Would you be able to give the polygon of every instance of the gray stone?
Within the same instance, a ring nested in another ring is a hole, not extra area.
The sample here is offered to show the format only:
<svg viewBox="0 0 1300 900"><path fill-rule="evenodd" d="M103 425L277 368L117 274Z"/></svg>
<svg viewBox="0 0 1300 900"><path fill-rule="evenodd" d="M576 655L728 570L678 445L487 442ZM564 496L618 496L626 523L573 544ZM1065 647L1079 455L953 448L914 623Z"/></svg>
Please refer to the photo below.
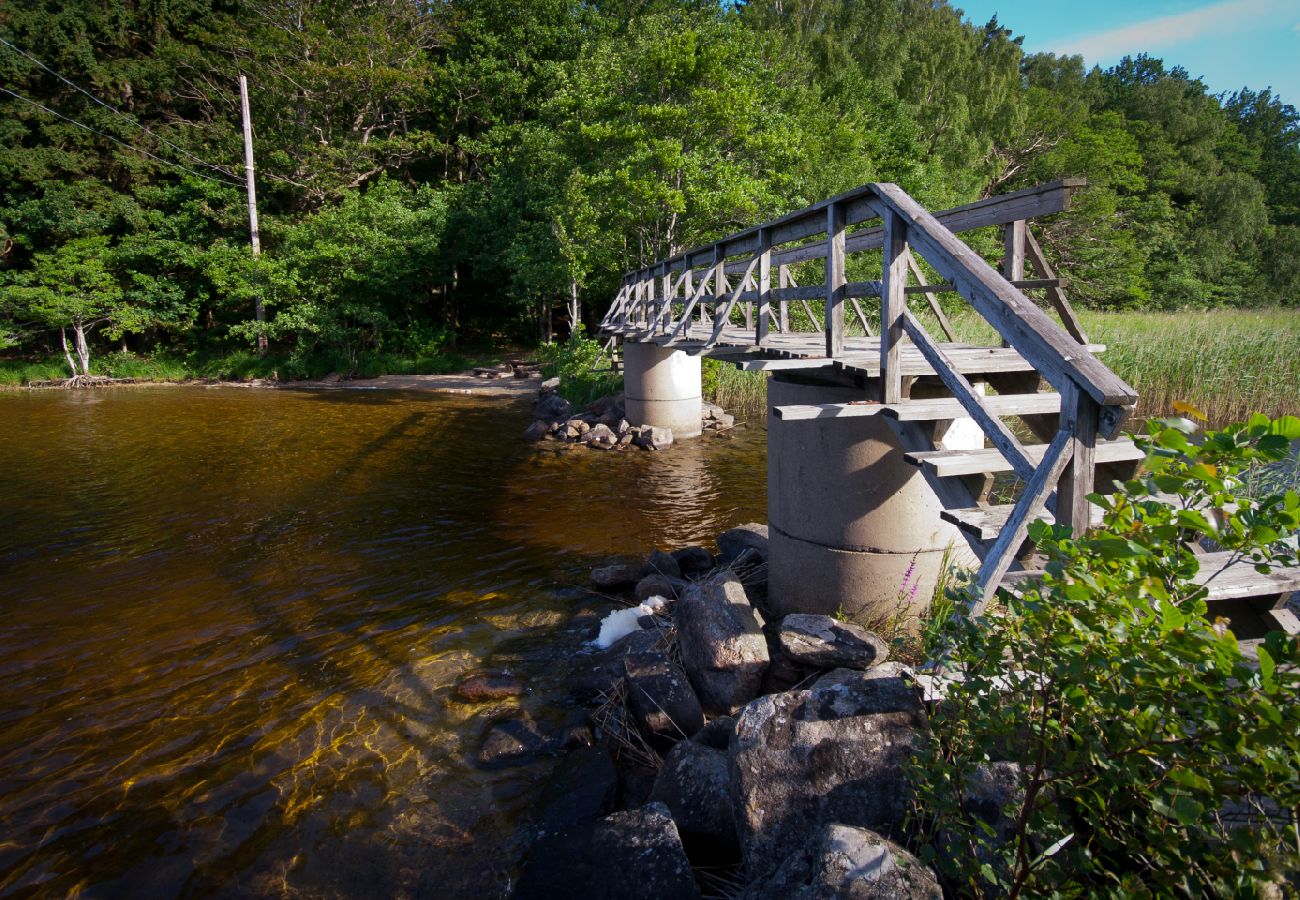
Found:
<svg viewBox="0 0 1300 900"><path fill-rule="evenodd" d="M612 564L608 566L594 568L592 571L591 580L593 587L604 590L610 590L623 588L636 584L640 577L640 567L632 564Z"/></svg>
<svg viewBox="0 0 1300 900"><path fill-rule="evenodd" d="M695 900L700 894L674 822L664 804L650 803L640 808L614 813L589 825L576 827L536 842L530 850L513 893L514 900L553 900L556 896L579 897L588 900Z"/></svg>
<svg viewBox="0 0 1300 900"><path fill-rule="evenodd" d="M649 450L659 450L664 449L672 445L675 440L671 429L654 426L642 426L639 431L634 430L633 442L641 448Z"/></svg>
<svg viewBox="0 0 1300 900"><path fill-rule="evenodd" d="M704 725L704 716L700 703L684 672L661 651L647 651L628 655L624 659L628 706L640 730L655 747L663 749L698 732Z"/></svg>
<svg viewBox="0 0 1300 900"><path fill-rule="evenodd" d="M682 578L682 572L677 561L674 556L656 548L650 555L642 571L643 575L659 574L672 579L678 579Z"/></svg>
<svg viewBox="0 0 1300 900"><path fill-rule="evenodd" d="M725 413L723 408L717 405L707 401L703 401L701 405L701 410L702 420L714 420L717 415Z"/></svg>
<svg viewBox="0 0 1300 900"><path fill-rule="evenodd" d="M622 449L633 444L633 435L630 433L624 433L619 437L618 446Z"/></svg>
<svg viewBox="0 0 1300 900"><path fill-rule="evenodd" d="M539 399L534 408L534 417L552 421L565 420L570 416L572 408L570 403L560 395L551 393L545 395Z"/></svg>
<svg viewBox="0 0 1300 900"><path fill-rule="evenodd" d="M720 429L733 427L735 422L734 416L726 413L718 413L713 417L714 427Z"/></svg>
<svg viewBox="0 0 1300 900"><path fill-rule="evenodd" d="M693 585L683 591L675 606L679 648L689 677L706 711L721 715L730 714L757 696L769 661L768 649L759 621L747 599L742 585L732 577L721 578Z"/></svg>
<svg viewBox="0 0 1300 900"><path fill-rule="evenodd" d="M603 424L597 424L582 436L582 441L590 446L608 449L614 446L617 442L618 438L610 428Z"/></svg>
<svg viewBox="0 0 1300 900"><path fill-rule="evenodd" d="M941 900L943 893L933 872L902 847L870 830L836 823L824 825L815 839L791 854L771 877L753 885L740 895L744 900Z"/></svg>
<svg viewBox="0 0 1300 900"><path fill-rule="evenodd" d="M719 535L717 541L719 549L719 563L725 566L735 562L745 550L752 549L763 562L768 561L769 531L767 524L755 523L748 523L728 530Z"/></svg>
<svg viewBox="0 0 1300 900"><path fill-rule="evenodd" d="M527 442L534 443L539 441L546 437L550 432L550 425L546 420L540 419L535 419L524 432L524 438Z"/></svg>
<svg viewBox="0 0 1300 900"><path fill-rule="evenodd" d="M536 823L543 833L558 831L598 819L612 811L618 788L618 771L608 751L602 746L582 746L567 754L553 770L538 799L538 807L542 810Z"/></svg>
<svg viewBox="0 0 1300 900"><path fill-rule="evenodd" d="M885 662L890 651L884 640L875 634L853 623L839 621L830 616L807 614L790 614L781 621L778 636L779 645L783 654L799 665L822 669L843 668L864 669Z"/></svg>
<svg viewBox="0 0 1300 900"><path fill-rule="evenodd" d="M635 630L600 653L590 656L584 656L575 661L568 675L567 687L570 694L574 699L584 702L598 701L605 697L624 676L623 656L653 650L660 638L658 630Z"/></svg>
<svg viewBox="0 0 1300 900"><path fill-rule="evenodd" d="M695 741L684 741L677 744L666 757L650 797L651 802L661 802L669 808L689 855L735 857L738 852L737 834L729 794L729 778L726 753Z"/></svg>
<svg viewBox="0 0 1300 900"><path fill-rule="evenodd" d="M544 380L541 385L541 390L544 392L556 391L560 385L560 378L556 376Z"/></svg>
<svg viewBox="0 0 1300 900"><path fill-rule="evenodd" d="M704 547L696 546L691 546L673 551L671 555L676 562L683 577L687 577L704 574L712 570L714 563L713 555Z"/></svg>
<svg viewBox="0 0 1300 900"><path fill-rule="evenodd" d="M546 739L530 716L522 713L497 719L489 723L485 730L476 761L480 768L497 769L520 765L530 762L546 748Z"/></svg>
<svg viewBox="0 0 1300 900"><path fill-rule="evenodd" d="M745 865L751 879L765 878L806 840L806 835L831 822L869 828L901 840L909 796L903 769L927 723L921 700L897 663L887 663L864 672L849 673L810 689L760 697L739 714L728 753L734 804Z"/></svg>
<svg viewBox="0 0 1300 900"><path fill-rule="evenodd" d="M692 740L718 750L727 750L729 745L731 736L734 729L735 720L734 716L722 716L714 718L707 722L703 728L693 736Z"/></svg>
<svg viewBox="0 0 1300 900"><path fill-rule="evenodd" d="M643 603L651 597L658 596L668 599L674 599L677 594L676 582L662 575L656 574L650 574L638 581L635 590L635 596L638 602Z"/></svg>
<svg viewBox="0 0 1300 900"><path fill-rule="evenodd" d="M620 437L629 435L632 430L632 426L628 423L626 419L621 419L617 424L616 430Z"/></svg>
<svg viewBox="0 0 1300 900"><path fill-rule="evenodd" d="M592 429L592 424L579 417L571 417L566 423L566 429L575 432L579 436L584 435Z"/></svg>

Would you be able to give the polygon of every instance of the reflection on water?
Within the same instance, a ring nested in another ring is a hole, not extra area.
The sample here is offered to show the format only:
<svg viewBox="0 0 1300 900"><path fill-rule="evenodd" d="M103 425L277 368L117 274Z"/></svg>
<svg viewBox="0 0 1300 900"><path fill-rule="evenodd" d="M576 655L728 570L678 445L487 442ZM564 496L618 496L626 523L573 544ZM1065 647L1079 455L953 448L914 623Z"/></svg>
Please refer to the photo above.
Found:
<svg viewBox="0 0 1300 900"><path fill-rule="evenodd" d="M765 518L763 434L738 432L732 440L694 441L664 453L549 453L519 441L528 409L517 401L388 392L317 392L160 388L0 395L0 862L0 894L396 896L418 894L500 896L516 854L515 825L526 813L544 766L484 773L470 763L486 721L503 709L454 702L450 689L464 672L483 665L506 666L532 686L519 702L545 723L561 715L556 695L578 635L564 626L586 601L579 589L591 565L608 555L702 541L739 522Z"/></svg>

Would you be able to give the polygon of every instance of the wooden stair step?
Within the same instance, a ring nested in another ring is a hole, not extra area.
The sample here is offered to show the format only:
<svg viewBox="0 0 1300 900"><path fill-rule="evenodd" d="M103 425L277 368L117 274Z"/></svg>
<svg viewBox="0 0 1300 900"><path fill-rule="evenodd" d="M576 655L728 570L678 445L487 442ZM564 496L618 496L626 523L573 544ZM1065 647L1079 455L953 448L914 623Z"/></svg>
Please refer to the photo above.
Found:
<svg viewBox="0 0 1300 900"><path fill-rule="evenodd" d="M782 421L885 415L900 421L935 421L970 417L964 408L956 398L935 398L920 400L906 400L891 404L884 404L872 401L859 401L837 404L790 405L774 407L773 412ZM1006 416L1060 413L1060 395L1053 393L997 395L982 398L985 406L993 415Z"/></svg>
<svg viewBox="0 0 1300 900"><path fill-rule="evenodd" d="M1276 595L1300 590L1300 566L1277 567L1265 575L1257 571L1249 559L1233 561L1235 554L1229 550L1203 554L1198 557L1200 568L1193 580L1195 584L1208 587L1207 602L1221 602L1257 597ZM1037 569L1009 573L1002 581L1003 586L1012 588L1041 577L1043 573ZM1296 618L1288 609L1271 610L1273 618L1284 631L1299 627Z"/></svg>
<svg viewBox="0 0 1300 900"><path fill-rule="evenodd" d="M964 531L983 541L996 540L1010 516L1015 504L949 509L941 510L940 514L943 519L956 525ZM1101 524L1103 509L1091 505L1091 527ZM1044 509L1036 518L1054 525L1054 517L1050 511Z"/></svg>
<svg viewBox="0 0 1300 900"><path fill-rule="evenodd" d="M939 477L947 477L1011 471L1012 467L1000 451L994 448L983 449L926 451L906 453L904 458L911 464L927 468ZM1111 441L1097 441L1094 460L1097 464L1141 461L1145 454L1128 438ZM1029 459L1036 464L1040 463L1048 447L1044 444L1024 445L1024 450Z"/></svg>

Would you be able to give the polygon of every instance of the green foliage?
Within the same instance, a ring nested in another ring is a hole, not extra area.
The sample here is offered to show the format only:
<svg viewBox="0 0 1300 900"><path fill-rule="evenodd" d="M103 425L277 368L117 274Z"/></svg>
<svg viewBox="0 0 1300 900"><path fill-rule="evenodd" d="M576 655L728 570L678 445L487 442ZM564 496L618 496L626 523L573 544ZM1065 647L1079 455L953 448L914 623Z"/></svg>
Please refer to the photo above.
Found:
<svg viewBox="0 0 1300 900"><path fill-rule="evenodd" d="M1204 538L1262 570L1298 564L1294 538L1300 529L1300 497L1292 490L1253 495L1244 489L1250 467L1285 459L1300 434L1300 419L1257 417L1196 440L1186 419L1153 421L1142 444L1148 451L1145 473L1112 495L1092 497L1105 511L1103 526L1076 540L1065 528L1037 523L1030 532L1048 561L1045 578L1018 597L1003 593L1001 607L977 619L949 619L932 629L931 659L941 655L964 676L936 709L926 747L912 765L928 860L940 866L954 893L975 896L1260 896L1300 863L1296 813L1300 806L1300 703L1300 638L1272 631L1258 648L1256 665L1207 606L1205 589L1192 581L1200 565L1192 546ZM995 817L962 799L978 769L993 760L1017 763L1014 795ZM953 597L958 604L969 602L971 587ZM1153 499L1156 494L1174 495L1175 504Z"/></svg>
<svg viewBox="0 0 1300 900"><path fill-rule="evenodd" d="M603 396L622 391L622 378L607 372L592 371L601 355L602 344L585 336L581 325L565 342L543 344L538 351L544 377L560 377L558 393L576 407L582 407ZM606 356L604 367L608 368L608 353Z"/></svg>

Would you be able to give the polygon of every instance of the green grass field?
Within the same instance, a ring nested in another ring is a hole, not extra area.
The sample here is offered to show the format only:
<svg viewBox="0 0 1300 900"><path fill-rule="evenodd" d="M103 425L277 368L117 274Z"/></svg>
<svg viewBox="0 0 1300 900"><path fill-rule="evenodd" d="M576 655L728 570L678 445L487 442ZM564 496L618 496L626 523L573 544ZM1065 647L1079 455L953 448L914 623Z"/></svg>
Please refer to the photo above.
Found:
<svg viewBox="0 0 1300 900"><path fill-rule="evenodd" d="M1169 415L1175 400L1187 401L1205 412L1213 426L1241 420L1258 411L1269 415L1300 414L1300 309L1224 310L1176 312L1083 312L1080 317L1091 342L1107 345L1100 359L1139 391L1138 417ZM766 373L737 371L733 366L722 366L709 398L727 408L752 416L763 415L766 403ZM952 316L953 326L963 340L988 345L998 343L993 330L973 311Z"/></svg>

